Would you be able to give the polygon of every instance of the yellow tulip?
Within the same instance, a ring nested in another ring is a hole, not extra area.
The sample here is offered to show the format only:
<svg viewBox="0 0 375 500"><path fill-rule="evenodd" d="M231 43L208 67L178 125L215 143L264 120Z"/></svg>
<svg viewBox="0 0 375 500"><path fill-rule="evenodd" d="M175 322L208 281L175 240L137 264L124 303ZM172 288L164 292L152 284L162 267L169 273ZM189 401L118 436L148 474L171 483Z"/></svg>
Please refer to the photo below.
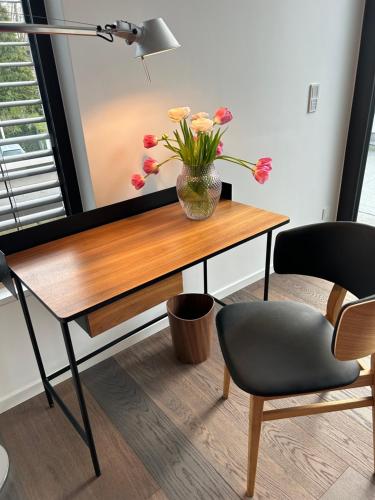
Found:
<svg viewBox="0 0 375 500"><path fill-rule="evenodd" d="M206 112L199 112L192 115L191 120L195 120L199 118L208 118L209 116L210 115Z"/></svg>
<svg viewBox="0 0 375 500"><path fill-rule="evenodd" d="M175 108L172 108L168 110L168 115L170 119L174 122L179 122L188 117L191 111L189 107L179 107Z"/></svg>
<svg viewBox="0 0 375 500"><path fill-rule="evenodd" d="M206 118L197 118L197 119L191 121L191 128L196 132L206 132L212 129L214 123L213 120Z"/></svg>

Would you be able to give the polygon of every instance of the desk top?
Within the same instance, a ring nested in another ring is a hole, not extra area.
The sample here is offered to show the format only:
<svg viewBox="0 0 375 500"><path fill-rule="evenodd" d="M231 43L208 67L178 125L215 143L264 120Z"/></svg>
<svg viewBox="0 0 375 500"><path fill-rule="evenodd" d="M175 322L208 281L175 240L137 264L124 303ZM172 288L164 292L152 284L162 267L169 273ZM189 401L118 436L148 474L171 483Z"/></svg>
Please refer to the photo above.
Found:
<svg viewBox="0 0 375 500"><path fill-rule="evenodd" d="M88 312L100 304L104 304L165 276L171 274L275 228L287 223L288 217L228 200L221 200L213 216L203 221L193 221L186 218L179 204L175 203L118 221L91 229L22 251L8 256L7 261L10 268L34 295L59 319L70 320Z"/></svg>

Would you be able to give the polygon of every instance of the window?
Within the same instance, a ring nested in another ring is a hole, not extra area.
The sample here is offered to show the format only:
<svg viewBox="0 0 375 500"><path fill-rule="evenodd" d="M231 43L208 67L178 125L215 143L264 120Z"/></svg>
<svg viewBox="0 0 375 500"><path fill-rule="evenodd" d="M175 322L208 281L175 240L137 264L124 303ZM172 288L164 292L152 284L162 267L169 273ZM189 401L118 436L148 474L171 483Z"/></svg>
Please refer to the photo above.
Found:
<svg viewBox="0 0 375 500"><path fill-rule="evenodd" d="M360 210L358 221L375 225L375 205L372 199L375 191L374 186L375 173L374 139L375 129L374 125L375 101L375 59L374 55L375 39L375 2L371 0L366 0L364 13L360 48L349 128L345 156L337 216L337 220L357 220L359 208ZM365 195L361 201L362 187Z"/></svg>
<svg viewBox="0 0 375 500"><path fill-rule="evenodd" d="M43 40L38 40L37 37L14 33L0 33L0 235L52 220L80 210L80 199L72 204L69 187L65 180L67 173L61 169L62 159L59 149L59 143L63 143L65 154L70 153L69 167L72 168L72 158L65 117L58 116L59 123L55 124L51 107L44 68L51 72L48 76L48 86L54 85L52 92L60 97L56 70L49 57L47 64L41 60L42 52L48 50L53 59L52 47L48 36L43 36ZM32 20L30 3L19 0L0 1L0 21L23 22ZM38 5L44 10L43 2L30 2ZM76 183L73 190L76 196L79 191ZM38 18L37 23L43 22Z"/></svg>

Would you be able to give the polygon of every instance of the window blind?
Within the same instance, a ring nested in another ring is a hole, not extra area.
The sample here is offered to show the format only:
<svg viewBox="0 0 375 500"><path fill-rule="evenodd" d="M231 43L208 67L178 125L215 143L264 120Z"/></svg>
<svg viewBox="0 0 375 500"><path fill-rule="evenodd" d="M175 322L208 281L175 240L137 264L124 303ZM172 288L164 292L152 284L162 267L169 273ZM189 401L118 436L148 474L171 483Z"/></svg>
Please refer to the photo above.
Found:
<svg viewBox="0 0 375 500"><path fill-rule="evenodd" d="M65 216L64 204L52 148L52 139L49 134L31 51L27 35L12 33L0 33L0 235L9 232ZM24 22L24 18L21 1L17 0L0 1L0 21Z"/></svg>

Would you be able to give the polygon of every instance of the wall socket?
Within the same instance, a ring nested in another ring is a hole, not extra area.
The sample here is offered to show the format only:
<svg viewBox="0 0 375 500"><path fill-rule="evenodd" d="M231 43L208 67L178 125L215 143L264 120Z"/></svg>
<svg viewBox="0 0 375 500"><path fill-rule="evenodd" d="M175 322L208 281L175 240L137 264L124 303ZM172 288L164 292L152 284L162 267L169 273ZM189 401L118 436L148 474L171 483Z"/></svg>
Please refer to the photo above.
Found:
<svg viewBox="0 0 375 500"><path fill-rule="evenodd" d="M319 90L320 84L318 83L311 83L309 89L308 109L308 113L311 113L316 112L319 96Z"/></svg>
<svg viewBox="0 0 375 500"><path fill-rule="evenodd" d="M324 221L330 221L331 219L331 211L330 207L324 207L322 210L321 216L321 220Z"/></svg>

